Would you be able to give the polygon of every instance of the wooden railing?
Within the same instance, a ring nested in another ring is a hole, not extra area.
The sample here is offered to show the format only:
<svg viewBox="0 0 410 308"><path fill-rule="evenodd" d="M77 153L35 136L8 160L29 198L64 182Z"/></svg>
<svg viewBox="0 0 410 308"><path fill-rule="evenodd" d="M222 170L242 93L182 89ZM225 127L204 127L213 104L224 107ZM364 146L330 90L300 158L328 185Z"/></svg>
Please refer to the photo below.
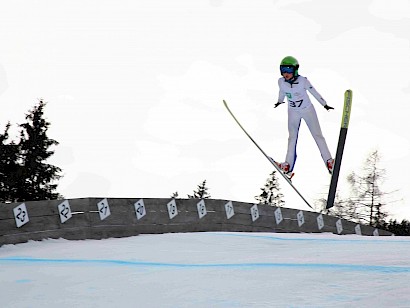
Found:
<svg viewBox="0 0 410 308"><path fill-rule="evenodd" d="M267 205L246 203L226 200L169 199L137 198L133 199L103 198L84 198L64 200L32 201L21 203L0 204L0 245L20 243L32 240L40 240L48 238L62 238L71 240L90 239L99 239L113 237L124 237L142 234L156 234L161 233L218 231L235 232L286 232L290 233L303 232L311 233L316 232L329 232L337 234L380 235L393 235L388 232L319 213L285 208L279 208Z"/></svg>

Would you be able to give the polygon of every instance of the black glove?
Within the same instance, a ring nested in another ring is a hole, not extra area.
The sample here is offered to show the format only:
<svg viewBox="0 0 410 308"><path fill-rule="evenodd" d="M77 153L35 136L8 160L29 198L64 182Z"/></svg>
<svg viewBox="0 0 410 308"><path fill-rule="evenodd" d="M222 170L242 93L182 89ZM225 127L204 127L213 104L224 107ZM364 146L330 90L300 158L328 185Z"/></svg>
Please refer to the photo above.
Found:
<svg viewBox="0 0 410 308"><path fill-rule="evenodd" d="M335 109L333 107L326 105L324 107L327 111Z"/></svg>
<svg viewBox="0 0 410 308"><path fill-rule="evenodd" d="M276 108L280 105L284 103L282 102L277 102L274 106L274 108Z"/></svg>

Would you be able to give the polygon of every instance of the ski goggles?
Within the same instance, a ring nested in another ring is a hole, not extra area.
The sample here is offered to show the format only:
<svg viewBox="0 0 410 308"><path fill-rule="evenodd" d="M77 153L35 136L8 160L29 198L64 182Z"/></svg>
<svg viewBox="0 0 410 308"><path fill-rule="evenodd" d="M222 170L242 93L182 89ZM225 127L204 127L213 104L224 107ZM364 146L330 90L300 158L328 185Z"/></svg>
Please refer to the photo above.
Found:
<svg viewBox="0 0 410 308"><path fill-rule="evenodd" d="M295 71L295 67L293 66L282 66L281 64L280 69L281 74L288 73L292 73L292 75Z"/></svg>

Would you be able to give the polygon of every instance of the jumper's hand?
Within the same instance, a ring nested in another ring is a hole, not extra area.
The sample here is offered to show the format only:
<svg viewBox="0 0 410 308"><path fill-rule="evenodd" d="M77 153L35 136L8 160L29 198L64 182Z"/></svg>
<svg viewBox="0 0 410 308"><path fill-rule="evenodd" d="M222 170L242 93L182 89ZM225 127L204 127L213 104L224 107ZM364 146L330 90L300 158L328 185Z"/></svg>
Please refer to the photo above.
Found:
<svg viewBox="0 0 410 308"><path fill-rule="evenodd" d="M277 102L274 106L274 108L276 108L280 105L284 103L282 102Z"/></svg>
<svg viewBox="0 0 410 308"><path fill-rule="evenodd" d="M327 111L335 109L333 107L326 105L324 107Z"/></svg>

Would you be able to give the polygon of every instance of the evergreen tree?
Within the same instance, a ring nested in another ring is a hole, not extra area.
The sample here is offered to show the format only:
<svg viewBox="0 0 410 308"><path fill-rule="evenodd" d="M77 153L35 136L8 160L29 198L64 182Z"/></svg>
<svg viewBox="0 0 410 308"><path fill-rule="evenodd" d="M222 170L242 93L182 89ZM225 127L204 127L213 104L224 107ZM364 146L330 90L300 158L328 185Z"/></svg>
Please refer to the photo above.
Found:
<svg viewBox="0 0 410 308"><path fill-rule="evenodd" d="M6 202L17 202L27 200L41 200L56 199L62 197L56 191L57 186L56 182L60 177L61 169L45 162L55 153L49 148L59 144L55 140L48 138L47 133L50 123L44 119L44 108L46 104L43 100L40 100L38 105L33 108L26 116L26 122L19 125L20 129L20 139L18 143L13 142L6 144L8 137L8 131L10 124L7 125L4 134L0 135L1 146L3 150L1 156L1 167L7 167L2 169L1 188L1 201Z"/></svg>
<svg viewBox="0 0 410 308"><path fill-rule="evenodd" d="M207 199L211 197L209 193L208 194L208 189L206 186L206 181L205 179L202 183L197 186L197 190L194 190L193 195L188 195L188 198L203 199Z"/></svg>
<svg viewBox="0 0 410 308"><path fill-rule="evenodd" d="M39 103L26 117L27 122L20 125L22 129L20 133L20 147L25 173L25 181L20 192L23 200L38 200L55 199L61 196L55 192L58 185L54 182L60 178L61 169L45 162L55 153L49 148L58 144L58 142L48 137L47 133L50 123L44 119L44 108L46 104L42 99Z"/></svg>
<svg viewBox="0 0 410 308"><path fill-rule="evenodd" d="M382 228L393 233L396 235L401 236L410 236L410 221L409 221L405 219L400 223L396 220L390 220L389 223L385 223Z"/></svg>
<svg viewBox="0 0 410 308"><path fill-rule="evenodd" d="M17 184L21 176L22 168L18 163L19 155L18 145L15 144L14 141L9 141L9 136L8 132L10 128L10 123L8 123L3 134L0 134L0 202L11 202L16 199L12 196L16 196Z"/></svg>
<svg viewBox="0 0 410 308"><path fill-rule="evenodd" d="M284 205L285 203L283 199L283 195L280 191L278 180L276 176L276 171L273 171L270 175L266 182L266 183L263 188L261 188L262 191L260 195L255 197L256 200L263 204L268 204L274 206L280 207Z"/></svg>
<svg viewBox="0 0 410 308"><path fill-rule="evenodd" d="M171 195L171 198L176 199L178 198L179 194L177 191L175 192Z"/></svg>

